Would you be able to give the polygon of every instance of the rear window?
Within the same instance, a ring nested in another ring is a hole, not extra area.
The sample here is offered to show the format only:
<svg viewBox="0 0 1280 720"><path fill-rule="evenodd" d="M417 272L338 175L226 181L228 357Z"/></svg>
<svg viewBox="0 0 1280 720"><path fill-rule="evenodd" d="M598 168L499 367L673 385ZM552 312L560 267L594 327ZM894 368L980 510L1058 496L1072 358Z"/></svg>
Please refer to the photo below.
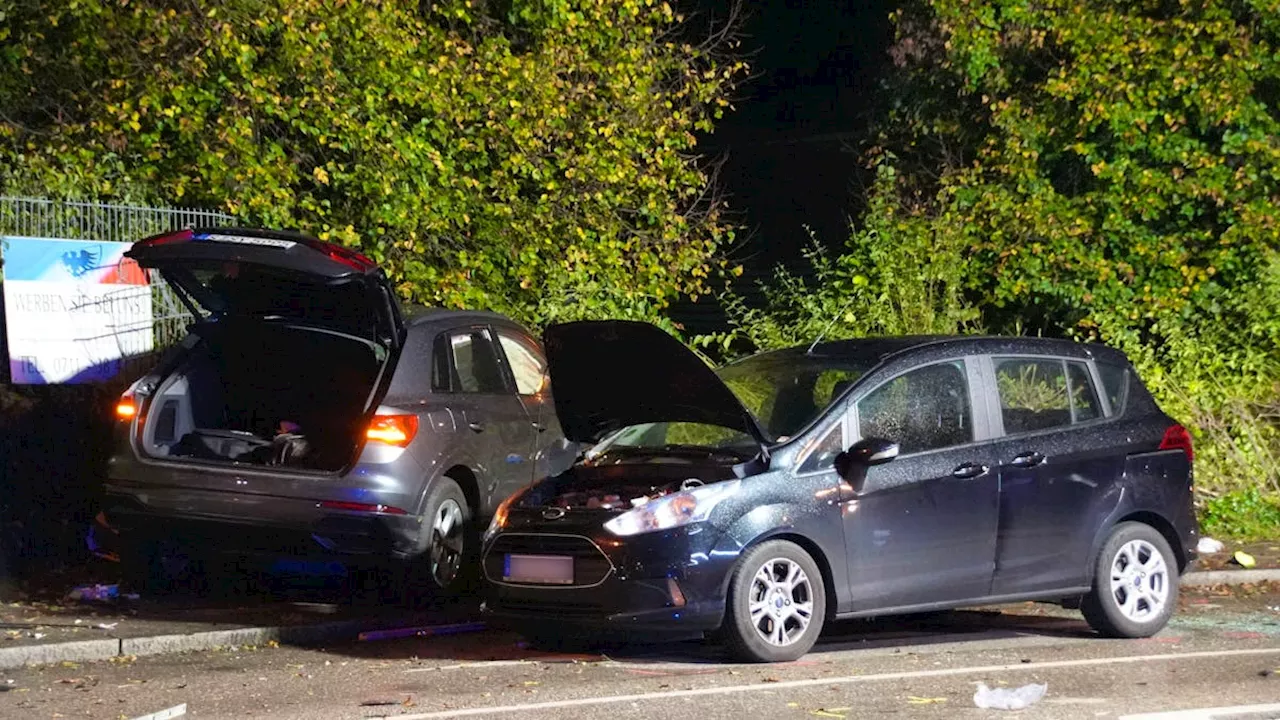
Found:
<svg viewBox="0 0 1280 720"><path fill-rule="evenodd" d="M1068 377L1070 386L1072 411L1075 422L1083 422L1096 419L1102 416L1101 408L1096 390L1087 365L1081 362L1068 362Z"/></svg>
<svg viewBox="0 0 1280 720"><path fill-rule="evenodd" d="M1064 363L1057 359L1004 358L994 360L1004 428L1007 434L1031 432L1069 425L1073 422Z"/></svg>
<svg viewBox="0 0 1280 720"><path fill-rule="evenodd" d="M459 329L436 337L433 353L433 389L440 392L490 394L504 394L506 390L492 337L488 330L483 328Z"/></svg>
<svg viewBox="0 0 1280 720"><path fill-rule="evenodd" d="M1123 414L1129 393L1130 373L1129 369L1126 365L1098 360L1097 366L1105 394L1107 395L1113 416Z"/></svg>

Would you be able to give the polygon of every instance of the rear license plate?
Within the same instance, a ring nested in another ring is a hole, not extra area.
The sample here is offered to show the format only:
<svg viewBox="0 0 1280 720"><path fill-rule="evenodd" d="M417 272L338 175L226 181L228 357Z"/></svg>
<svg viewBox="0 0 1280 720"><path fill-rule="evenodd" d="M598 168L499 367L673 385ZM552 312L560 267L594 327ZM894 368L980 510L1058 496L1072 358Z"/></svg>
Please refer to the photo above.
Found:
<svg viewBox="0 0 1280 720"><path fill-rule="evenodd" d="M503 579L508 582L534 584L559 585L572 585L574 580L573 557L566 556L528 555L506 554L504 564Z"/></svg>

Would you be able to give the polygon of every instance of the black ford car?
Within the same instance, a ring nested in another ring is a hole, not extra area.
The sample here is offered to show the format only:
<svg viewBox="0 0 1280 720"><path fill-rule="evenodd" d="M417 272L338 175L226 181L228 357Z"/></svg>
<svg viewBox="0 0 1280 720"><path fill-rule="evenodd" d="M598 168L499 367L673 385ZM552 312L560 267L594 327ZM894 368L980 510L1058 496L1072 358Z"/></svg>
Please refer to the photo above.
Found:
<svg viewBox="0 0 1280 720"><path fill-rule="evenodd" d="M567 438L595 444L567 471L531 485L501 504L485 536L486 611L541 644L612 630L638 631L645 637L695 638L714 631L744 661L786 661L807 653L827 620L925 611L1014 600L1048 600L1080 608L1090 624L1104 636L1143 637L1159 632L1175 609L1180 575L1193 559L1198 532L1192 504L1192 444L1185 429L1161 411L1123 354L1105 347L1052 340L982 337L912 337L830 342L753 356L713 371L669 334L642 322L603 321L552 325L544 335L556 408Z"/></svg>

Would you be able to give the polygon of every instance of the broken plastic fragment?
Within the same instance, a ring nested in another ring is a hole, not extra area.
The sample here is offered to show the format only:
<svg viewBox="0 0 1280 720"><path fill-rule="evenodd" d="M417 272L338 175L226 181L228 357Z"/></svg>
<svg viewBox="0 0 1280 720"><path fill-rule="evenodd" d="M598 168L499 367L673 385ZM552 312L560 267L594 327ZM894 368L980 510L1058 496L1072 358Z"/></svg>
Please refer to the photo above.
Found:
<svg viewBox="0 0 1280 720"><path fill-rule="evenodd" d="M1197 552L1203 554L1213 554L1221 552L1225 549L1225 545L1220 541L1207 537L1203 537L1198 541L1197 548Z"/></svg>
<svg viewBox="0 0 1280 720"><path fill-rule="evenodd" d="M1016 689L1000 688L991 689L987 687L985 683L979 683L973 699L978 708L988 709L1019 710L1028 707L1040 701L1047 692L1047 684L1031 684Z"/></svg>
<svg viewBox="0 0 1280 720"><path fill-rule="evenodd" d="M117 598L119 593L119 589L118 585L103 585L99 584L74 588L68 595L68 599L78 601L102 601L111 600Z"/></svg>
<svg viewBox="0 0 1280 720"><path fill-rule="evenodd" d="M1234 562L1244 568L1253 568L1256 564L1255 558L1249 554L1242 551L1237 551L1233 557Z"/></svg>

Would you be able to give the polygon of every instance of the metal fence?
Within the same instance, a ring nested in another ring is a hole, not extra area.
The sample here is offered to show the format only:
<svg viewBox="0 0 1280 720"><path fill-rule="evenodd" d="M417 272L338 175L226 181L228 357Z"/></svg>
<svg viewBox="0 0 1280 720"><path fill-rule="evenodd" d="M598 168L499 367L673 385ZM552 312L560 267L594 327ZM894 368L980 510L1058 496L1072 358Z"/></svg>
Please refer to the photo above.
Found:
<svg viewBox="0 0 1280 720"><path fill-rule="evenodd" d="M0 196L0 235L87 240L106 242L132 242L151 235L193 227L223 227L236 224L235 218L219 212L190 208L176 208L85 202L59 201L39 198ZM182 339L191 320L190 313L158 275L152 272L154 346L159 350ZM111 302L110 298L98 302Z"/></svg>

